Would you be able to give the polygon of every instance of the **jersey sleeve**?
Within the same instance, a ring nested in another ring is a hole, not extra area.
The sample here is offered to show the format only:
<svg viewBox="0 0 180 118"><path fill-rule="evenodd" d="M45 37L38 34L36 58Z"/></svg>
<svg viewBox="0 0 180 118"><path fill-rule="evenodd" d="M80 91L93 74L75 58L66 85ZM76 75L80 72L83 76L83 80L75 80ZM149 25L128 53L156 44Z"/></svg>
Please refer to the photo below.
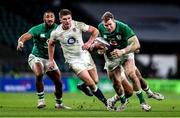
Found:
<svg viewBox="0 0 180 118"><path fill-rule="evenodd" d="M32 27L30 30L29 28L28 34L29 32L32 36L33 37L37 36L39 32L39 30L37 26Z"/></svg>
<svg viewBox="0 0 180 118"><path fill-rule="evenodd" d="M102 33L103 29L103 24L101 22L98 26L99 34L99 36L103 37L103 31Z"/></svg>
<svg viewBox="0 0 180 118"><path fill-rule="evenodd" d="M89 25L85 24L86 23L76 21L75 25L81 30L84 32L88 31L89 27Z"/></svg>

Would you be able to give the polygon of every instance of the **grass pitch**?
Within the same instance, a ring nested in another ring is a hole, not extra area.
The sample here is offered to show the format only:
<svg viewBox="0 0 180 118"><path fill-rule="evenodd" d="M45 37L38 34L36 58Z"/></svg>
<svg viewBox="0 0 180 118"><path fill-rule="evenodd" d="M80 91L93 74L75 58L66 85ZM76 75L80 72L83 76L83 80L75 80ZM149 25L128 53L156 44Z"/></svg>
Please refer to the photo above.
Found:
<svg viewBox="0 0 180 118"><path fill-rule="evenodd" d="M29 116L38 117L180 117L180 95L178 94L163 93L165 96L165 100L161 101L159 101L152 99L147 98L144 93L147 102L152 106L152 111L148 112L144 112L140 107L138 100L135 94L130 98L130 102L127 107L125 111L121 112L111 111L107 111L104 105L93 96L94 97L90 97L83 95L85 94L78 92L80 93L64 93L63 98L63 102L68 106L72 107L72 110L68 110L56 109L54 107L55 101L54 94L52 93L46 93L45 96L46 104L46 108L41 109L37 109L36 106L37 102L37 98L36 93L0 93L0 117L31 117ZM106 97L108 98L112 96L114 94L110 93L105 93ZM117 105L121 104L118 101Z"/></svg>

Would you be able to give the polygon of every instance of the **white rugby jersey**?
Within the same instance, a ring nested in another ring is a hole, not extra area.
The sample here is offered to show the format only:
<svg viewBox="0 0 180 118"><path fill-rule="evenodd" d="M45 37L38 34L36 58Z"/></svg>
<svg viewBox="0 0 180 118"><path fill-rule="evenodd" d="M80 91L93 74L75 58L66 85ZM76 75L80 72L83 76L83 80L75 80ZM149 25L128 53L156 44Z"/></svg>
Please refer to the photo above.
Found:
<svg viewBox="0 0 180 118"><path fill-rule="evenodd" d="M65 58L67 62L72 61L74 59L76 59L80 57L82 53L86 52L86 50L82 50L82 46L84 43L82 37L82 31L85 32L89 29L89 25L86 25L85 23L72 20L72 24L70 29L66 30L63 30L62 28L62 24L61 24L53 31L52 32L50 38L50 39L57 40L60 42L63 52Z"/></svg>

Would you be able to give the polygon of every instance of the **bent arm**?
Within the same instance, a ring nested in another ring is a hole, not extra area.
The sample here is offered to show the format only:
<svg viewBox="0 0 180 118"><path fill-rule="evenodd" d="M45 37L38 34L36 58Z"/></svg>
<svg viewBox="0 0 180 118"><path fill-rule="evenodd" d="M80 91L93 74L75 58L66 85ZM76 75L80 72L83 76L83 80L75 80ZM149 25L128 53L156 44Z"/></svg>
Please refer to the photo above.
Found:
<svg viewBox="0 0 180 118"><path fill-rule="evenodd" d="M138 39L137 36L134 36L128 39L128 46L127 47L123 49L124 53L124 54L128 54L129 53L139 51L140 47L140 44Z"/></svg>
<svg viewBox="0 0 180 118"><path fill-rule="evenodd" d="M98 35L99 33L98 29L92 26L89 26L88 32L91 32L92 33L88 41L88 42L92 44Z"/></svg>
<svg viewBox="0 0 180 118"><path fill-rule="evenodd" d="M31 34L27 32L28 33L24 33L18 40L17 50L21 50L24 46L24 43L32 38L32 35Z"/></svg>
<svg viewBox="0 0 180 118"><path fill-rule="evenodd" d="M90 32L91 34L90 38L89 39L82 47L82 49L85 49L83 50L87 49L86 50L89 49L91 45L94 41L98 35L99 33L98 29L92 26L89 26L89 28L87 32Z"/></svg>
<svg viewBox="0 0 180 118"><path fill-rule="evenodd" d="M31 39L32 37L32 35L31 34L27 32L28 33L24 33L18 40L18 42L22 42L22 43L26 42L26 41Z"/></svg>

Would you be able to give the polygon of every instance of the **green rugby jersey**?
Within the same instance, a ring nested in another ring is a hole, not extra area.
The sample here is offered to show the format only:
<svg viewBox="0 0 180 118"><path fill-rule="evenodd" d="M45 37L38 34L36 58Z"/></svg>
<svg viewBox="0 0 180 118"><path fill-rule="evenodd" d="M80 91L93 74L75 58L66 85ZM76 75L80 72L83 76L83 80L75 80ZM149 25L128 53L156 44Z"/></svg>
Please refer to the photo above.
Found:
<svg viewBox="0 0 180 118"><path fill-rule="evenodd" d="M47 41L50 37L50 35L53 29L54 31L55 27L56 29L58 25L56 24L55 24L50 27L48 27L44 24L46 23L41 23L43 24L40 24L31 28L28 32L29 33L32 35L33 43L33 48L31 52L34 55L38 57L39 57L43 58L48 59L48 45Z"/></svg>
<svg viewBox="0 0 180 118"><path fill-rule="evenodd" d="M115 19L116 26L115 31L111 32L111 33L104 27L103 23L101 23L98 25L99 33L100 31L100 36L104 38L104 40L106 40L110 45L111 43L111 48L116 49L120 49L125 48L128 44L128 39L136 34L133 31L128 25L116 20Z"/></svg>

